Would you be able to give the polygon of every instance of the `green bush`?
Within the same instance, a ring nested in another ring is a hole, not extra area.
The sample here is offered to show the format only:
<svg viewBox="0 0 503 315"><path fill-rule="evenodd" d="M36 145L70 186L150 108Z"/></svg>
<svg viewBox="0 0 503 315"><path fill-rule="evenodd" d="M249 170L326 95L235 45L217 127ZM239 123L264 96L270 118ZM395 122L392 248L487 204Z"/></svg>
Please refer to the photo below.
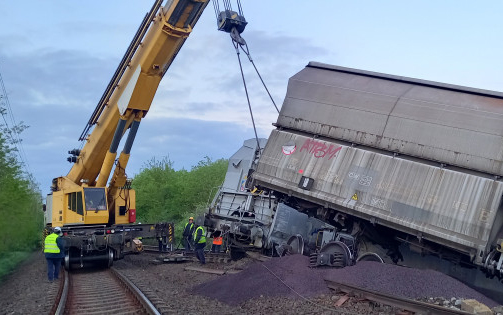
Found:
<svg viewBox="0 0 503 315"><path fill-rule="evenodd" d="M16 152L6 140L4 136L7 129L0 129L0 218L0 229L4 237L0 238L0 277L11 271L14 266L27 257L27 255L40 245L43 222L43 214L42 210L41 194L35 184L30 180L30 176L23 172L21 165L16 159Z"/></svg>
<svg viewBox="0 0 503 315"><path fill-rule="evenodd" d="M222 159L213 162L210 158L206 157L189 171L183 169L176 172L173 168L173 163L166 158L160 160L152 159L147 162L139 174L134 177L132 185L136 192L136 201L137 217L139 222L152 223L165 221L175 223L175 235L178 246L184 225L191 216L195 217L205 211L206 207L215 194L217 189L223 182L228 164L228 160Z"/></svg>
<svg viewBox="0 0 503 315"><path fill-rule="evenodd" d="M3 254L0 259L0 279L1 279L6 275L10 273L11 271L15 269L19 263L25 260L30 256L31 252L26 252L16 251L14 252L8 252Z"/></svg>

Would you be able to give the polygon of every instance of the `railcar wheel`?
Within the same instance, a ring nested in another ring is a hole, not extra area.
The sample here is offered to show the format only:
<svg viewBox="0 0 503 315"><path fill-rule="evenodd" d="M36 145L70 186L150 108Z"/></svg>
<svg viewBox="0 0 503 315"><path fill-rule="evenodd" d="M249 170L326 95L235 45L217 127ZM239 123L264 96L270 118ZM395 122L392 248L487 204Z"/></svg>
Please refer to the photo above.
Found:
<svg viewBox="0 0 503 315"><path fill-rule="evenodd" d="M377 262L384 263L384 260L377 254L372 252L368 252L361 255L357 258L357 262L364 261L373 261Z"/></svg>
<svg viewBox="0 0 503 315"><path fill-rule="evenodd" d="M325 265L342 268L351 265L351 258L350 260L351 255L350 251L347 245L342 242L338 241L332 241L323 246L318 254L319 259L318 260L318 265Z"/></svg>
<svg viewBox="0 0 503 315"><path fill-rule="evenodd" d="M304 241L302 236L298 234L293 236L292 236L288 239L287 244L289 246L288 249L289 254L301 254L301 256L304 252Z"/></svg>
<svg viewBox="0 0 503 315"><path fill-rule="evenodd" d="M107 266L109 268L113 265L114 257L114 250L110 248L108 250L108 256L107 254L108 259Z"/></svg>
<svg viewBox="0 0 503 315"><path fill-rule="evenodd" d="M484 267L486 274L489 278L493 278L496 274L496 272L495 268L496 262L495 258L498 252L495 250L494 250L488 254L484 263Z"/></svg>
<svg viewBox="0 0 503 315"><path fill-rule="evenodd" d="M70 261L69 253L68 251L65 255L64 260L64 267L66 271L70 271L71 270L71 266Z"/></svg>

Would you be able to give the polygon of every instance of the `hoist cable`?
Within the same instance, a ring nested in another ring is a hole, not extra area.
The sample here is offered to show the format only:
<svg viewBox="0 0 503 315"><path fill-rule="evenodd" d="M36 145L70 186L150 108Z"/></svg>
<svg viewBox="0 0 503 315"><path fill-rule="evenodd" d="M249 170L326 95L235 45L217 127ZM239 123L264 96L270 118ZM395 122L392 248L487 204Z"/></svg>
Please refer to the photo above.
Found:
<svg viewBox="0 0 503 315"><path fill-rule="evenodd" d="M218 23L218 19L220 10L219 7L219 2L217 1L213 1L213 3L215 14L217 21L217 25Z"/></svg>
<svg viewBox="0 0 503 315"><path fill-rule="evenodd" d="M237 4L239 13L241 15L243 15L242 7L240 1L241 0L237 0Z"/></svg>
<svg viewBox="0 0 503 315"><path fill-rule="evenodd" d="M241 45L241 48L245 54L247 54L249 60L252 64L263 85L271 100L278 113L279 113L279 110L273 98L268 89L259 72L250 54L247 45L246 47L247 49L245 50Z"/></svg>
<svg viewBox="0 0 503 315"><path fill-rule="evenodd" d="M242 79L244 86L245 91L248 105L252 122L258 149L260 150L261 149L257 133L255 124L252 110L248 92L245 79L241 61L240 59L239 44L233 40L232 41L234 47L235 47L237 55L241 73Z"/></svg>

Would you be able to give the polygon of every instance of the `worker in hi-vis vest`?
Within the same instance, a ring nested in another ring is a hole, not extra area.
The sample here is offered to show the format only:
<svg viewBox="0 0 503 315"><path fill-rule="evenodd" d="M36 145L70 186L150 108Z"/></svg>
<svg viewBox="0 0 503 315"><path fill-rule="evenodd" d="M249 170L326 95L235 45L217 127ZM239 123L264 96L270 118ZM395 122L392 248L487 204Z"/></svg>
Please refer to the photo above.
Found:
<svg viewBox="0 0 503 315"><path fill-rule="evenodd" d="M193 217L190 217L187 223L185 224L184 229L182 236L183 244L184 242L185 251L190 251L191 249L191 244L193 240L194 225L193 221Z"/></svg>
<svg viewBox="0 0 503 315"><path fill-rule="evenodd" d="M196 228L194 232L194 237L195 253L197 258L200 262L201 264L205 264L204 249L206 245L206 240L204 228L201 226L196 226Z"/></svg>
<svg viewBox="0 0 503 315"><path fill-rule="evenodd" d="M59 275L59 271L62 261L64 257L64 247L62 237L61 239L62 232L60 227L55 227L52 233L46 236L44 243L44 251L47 262L48 270L47 274L49 282L51 282L58 279Z"/></svg>
<svg viewBox="0 0 503 315"><path fill-rule="evenodd" d="M213 234L213 241L211 251L213 253L218 253L222 250L221 249L223 243L223 239L221 231L215 231Z"/></svg>

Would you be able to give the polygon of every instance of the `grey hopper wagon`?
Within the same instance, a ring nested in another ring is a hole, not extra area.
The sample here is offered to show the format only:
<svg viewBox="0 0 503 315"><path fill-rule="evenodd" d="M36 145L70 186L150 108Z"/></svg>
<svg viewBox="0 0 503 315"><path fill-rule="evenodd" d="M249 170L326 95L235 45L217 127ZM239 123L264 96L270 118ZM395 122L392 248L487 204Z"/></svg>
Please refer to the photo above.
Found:
<svg viewBox="0 0 503 315"><path fill-rule="evenodd" d="M253 185L274 191L278 199L302 201L319 207L316 213L328 218L331 212L341 213L376 226L382 226L397 232L394 238L419 248L438 253L440 247L458 254L474 265L482 268L489 276L502 278L503 211L502 206L503 182L499 179L503 172L503 93L475 89L340 67L311 62L307 67L290 78L287 93L279 117L253 174Z"/></svg>

